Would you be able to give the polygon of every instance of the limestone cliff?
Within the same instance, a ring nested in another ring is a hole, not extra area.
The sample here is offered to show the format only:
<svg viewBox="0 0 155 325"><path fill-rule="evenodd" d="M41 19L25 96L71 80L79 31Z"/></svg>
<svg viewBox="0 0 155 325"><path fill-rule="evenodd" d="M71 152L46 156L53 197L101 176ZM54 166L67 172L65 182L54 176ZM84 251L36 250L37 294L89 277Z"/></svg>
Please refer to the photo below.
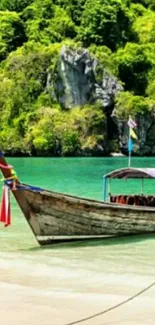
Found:
<svg viewBox="0 0 155 325"><path fill-rule="evenodd" d="M62 107L67 109L72 108L78 106L82 106L89 103L93 103L94 104L99 101L102 104L103 108L107 108L107 109L113 105L116 93L122 90L122 86L118 83L117 79L109 75L106 71L102 70L100 73L102 77L98 81L96 76L99 63L96 59L92 57L87 49L73 49L63 46L61 50L60 56L57 65L55 73L54 88L55 95L58 101ZM48 86L50 86L50 82L48 82ZM50 78L48 75L48 81Z"/></svg>
<svg viewBox="0 0 155 325"><path fill-rule="evenodd" d="M63 46L60 53L58 61L55 68L54 79L52 79L50 72L48 75L47 89L53 89L54 96L63 109L73 109L78 106L81 107L87 104L93 104L93 108L95 111L95 106L98 102L102 106L106 119L103 124L103 133L107 135L100 147L101 154L109 154L111 150L127 154L128 130L127 121L117 117L117 109L115 106L115 100L116 96L123 88L120 82L112 75L111 75L101 67L100 62L90 54L88 50L80 48L78 49ZM155 154L155 144L154 140L155 136L155 110L142 115L139 114L135 116L138 126L136 130L138 139L134 146L134 153L140 155L148 155Z"/></svg>

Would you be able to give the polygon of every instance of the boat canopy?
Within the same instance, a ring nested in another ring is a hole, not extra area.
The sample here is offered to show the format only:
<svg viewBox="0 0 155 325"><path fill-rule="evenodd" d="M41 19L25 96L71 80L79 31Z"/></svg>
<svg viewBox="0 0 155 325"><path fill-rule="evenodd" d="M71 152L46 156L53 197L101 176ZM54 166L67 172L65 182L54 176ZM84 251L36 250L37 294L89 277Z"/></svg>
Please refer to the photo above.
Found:
<svg viewBox="0 0 155 325"><path fill-rule="evenodd" d="M137 178L143 178L150 179L155 178L155 168L125 168L121 169L115 170L111 172L104 176L107 178L116 179L120 179Z"/></svg>

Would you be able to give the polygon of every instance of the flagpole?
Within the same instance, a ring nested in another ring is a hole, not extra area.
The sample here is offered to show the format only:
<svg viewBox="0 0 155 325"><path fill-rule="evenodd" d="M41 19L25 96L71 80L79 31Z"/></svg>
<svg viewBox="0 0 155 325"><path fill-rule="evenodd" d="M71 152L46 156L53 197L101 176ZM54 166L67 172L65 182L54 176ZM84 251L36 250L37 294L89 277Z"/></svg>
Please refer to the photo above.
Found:
<svg viewBox="0 0 155 325"><path fill-rule="evenodd" d="M128 167L132 166L131 165L131 148L129 148L128 153ZM128 142L131 143L130 129L130 126L129 128L129 135Z"/></svg>
<svg viewBox="0 0 155 325"><path fill-rule="evenodd" d="M130 169L131 163L131 156L133 148L133 145L132 138L135 139L137 139L137 136L133 129L135 128L137 124L136 123L135 121L131 119L131 116L129 116L128 124L127 122L129 128L128 143L128 166Z"/></svg>
<svg viewBox="0 0 155 325"><path fill-rule="evenodd" d="M131 143L131 137L130 126L129 124L129 128L128 143L130 144L128 150L129 148L128 153L128 167L132 166L131 165L131 150L132 152ZM131 116L129 114L129 122L131 120Z"/></svg>

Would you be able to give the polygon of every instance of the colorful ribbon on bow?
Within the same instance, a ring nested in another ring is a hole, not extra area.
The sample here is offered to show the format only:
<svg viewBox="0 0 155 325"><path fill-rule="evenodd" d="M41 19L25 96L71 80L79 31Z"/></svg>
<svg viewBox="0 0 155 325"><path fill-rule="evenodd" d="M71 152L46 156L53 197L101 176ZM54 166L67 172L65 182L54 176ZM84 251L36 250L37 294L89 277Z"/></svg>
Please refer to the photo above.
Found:
<svg viewBox="0 0 155 325"><path fill-rule="evenodd" d="M4 169L10 169L10 172L11 176L6 178L4 178L1 180L5 182L4 183L2 195L2 201L0 211L0 222L4 223L5 227L11 225L11 215L10 196L10 187L11 185L11 190L16 190L16 184L17 176L12 166L8 165L4 165L0 163L0 167Z"/></svg>
<svg viewBox="0 0 155 325"><path fill-rule="evenodd" d="M4 169L11 169L14 168L10 165L5 165L0 163L0 167Z"/></svg>
<svg viewBox="0 0 155 325"><path fill-rule="evenodd" d="M4 185L3 190L2 196L2 200L0 214L0 222L4 223L6 227L10 225L11 225L11 216L10 199L10 190L8 186L6 185Z"/></svg>

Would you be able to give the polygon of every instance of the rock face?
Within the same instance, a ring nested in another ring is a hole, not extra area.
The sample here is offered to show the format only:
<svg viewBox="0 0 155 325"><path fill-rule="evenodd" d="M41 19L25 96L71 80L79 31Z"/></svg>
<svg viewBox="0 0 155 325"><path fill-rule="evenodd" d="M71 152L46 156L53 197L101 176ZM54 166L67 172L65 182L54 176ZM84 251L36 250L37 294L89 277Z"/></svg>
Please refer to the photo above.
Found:
<svg viewBox="0 0 155 325"><path fill-rule="evenodd" d="M155 109L154 111L147 113L143 115L138 115L135 117L136 123L137 121L137 126L135 130L138 139L134 142L133 154L142 156L149 155L154 155L155 153ZM114 122L117 126L118 129L119 145L121 152L127 154L129 129L128 130L127 121L122 120L119 118L117 118L117 112L113 113L113 118Z"/></svg>
<svg viewBox="0 0 155 325"><path fill-rule="evenodd" d="M91 93L94 92L94 84L93 80L94 78L93 74L93 70L95 63L91 58L88 51L86 49L84 50L74 51L64 46L61 51L59 63L57 67L58 77L55 82L54 86L56 95L59 102L64 108L72 108L76 106L81 106L91 101Z"/></svg>
<svg viewBox="0 0 155 325"><path fill-rule="evenodd" d="M87 49L75 49L63 46L61 50L58 62L55 69L55 77L53 81L50 74L48 74L47 87L48 90L54 92L52 93L63 109L73 109L77 106L82 106L86 104L95 104L99 102L103 108L106 118L104 122L103 131L106 135L103 142L100 146L99 150L101 155L110 153L110 151L119 152L119 151L125 154L128 154L128 129L127 122L117 117L117 111L115 110L114 103L115 97L117 93L124 89L114 76L110 75L102 68L97 60L91 56ZM136 132L139 140L135 142L133 153L137 155L155 155L155 112L152 111L145 114L136 116L137 125ZM87 152L82 154L87 154Z"/></svg>
<svg viewBox="0 0 155 325"><path fill-rule="evenodd" d="M117 93L123 90L123 88L118 82L115 77L111 76L107 73L103 71L103 77L100 83L97 84L96 82L95 87L95 96L94 94L95 100L99 100L102 103L103 107L108 109L109 108L113 105L115 97Z"/></svg>
<svg viewBox="0 0 155 325"><path fill-rule="evenodd" d="M76 106L82 106L89 103L95 103L99 100L102 104L103 108L107 109L112 106L116 93L122 90L122 86L117 82L116 78L113 77L102 71L102 76L103 76L99 82L96 81L96 71L99 63L96 59L91 57L89 51L86 49L80 49L76 50L63 46L61 50L59 61L57 65L56 77L54 83L54 91L58 101L62 107L67 109L72 108Z"/></svg>

